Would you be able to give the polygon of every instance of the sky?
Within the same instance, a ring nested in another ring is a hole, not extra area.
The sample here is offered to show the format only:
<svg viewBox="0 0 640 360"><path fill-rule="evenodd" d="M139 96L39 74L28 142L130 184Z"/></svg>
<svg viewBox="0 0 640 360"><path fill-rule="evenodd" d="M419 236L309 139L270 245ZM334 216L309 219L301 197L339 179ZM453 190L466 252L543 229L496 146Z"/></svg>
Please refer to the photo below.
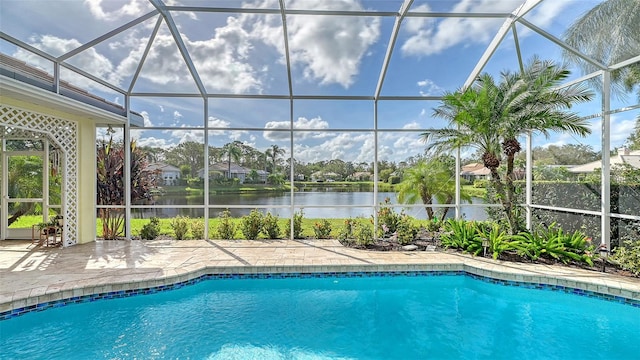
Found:
<svg viewBox="0 0 640 360"><path fill-rule="evenodd" d="M168 148L184 141L203 141L205 112L202 97L166 97L163 93L198 94L198 89L166 24L162 22L137 77L138 66L159 17L152 17L66 59L68 63L125 91L132 89L131 109L143 115L146 128L134 130L133 136L142 145ZM290 154L292 149L288 129L293 118L293 128L303 130L294 134L293 157L303 162L337 159L358 162L371 162L376 145L373 100L295 100L292 109L288 99L233 99L211 98L207 106L210 146L220 146L236 140L263 150L275 143ZM172 11L173 19L206 92L212 94L289 96L289 91L282 22L280 14ZM395 19L389 16L326 16L297 14L286 16L293 94L308 96L371 96L375 94ZM427 18L407 17L402 23L380 93L384 96L437 96L461 87L503 23L505 18L469 18L451 17ZM54 56L60 56L156 9L146 0L0 0L0 31ZM422 153L426 147L419 134L422 129L443 127L447 123L431 116L438 100L382 100L378 101L377 136L378 159L398 162ZM599 2L587 0L555 1L546 0L525 16L525 20L558 38L577 17ZM510 13L520 5L520 0L480 0L440 1L415 0L409 12ZM285 0L287 9L339 10L397 12L402 2L397 0ZM530 59L533 55L562 62L561 48L525 25L519 23L516 28L523 59ZM504 70L516 71L518 67L515 42L510 31L483 70L497 76ZM563 134L534 138L533 146L587 144L600 151L600 118L590 120L592 135L584 138ZM636 109L611 115L611 148L620 147L632 130L640 111ZM279 9L278 0L241 1L172 0L167 5L231 7ZM124 105L124 96L69 70L62 70L62 78L110 101ZM0 51L52 73L52 62L0 39ZM601 95L574 108L582 117L598 113L601 107ZM638 104L638 98L631 95L612 99L612 109ZM569 64L574 80L582 75L579 69ZM159 96L135 96L135 93L153 93Z"/></svg>

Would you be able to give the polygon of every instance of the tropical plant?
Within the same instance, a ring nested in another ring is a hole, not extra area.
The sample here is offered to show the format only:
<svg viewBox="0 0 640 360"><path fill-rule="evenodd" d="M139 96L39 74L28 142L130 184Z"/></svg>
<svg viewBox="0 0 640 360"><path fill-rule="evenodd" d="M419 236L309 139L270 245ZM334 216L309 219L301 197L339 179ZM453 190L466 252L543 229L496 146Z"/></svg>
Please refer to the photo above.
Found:
<svg viewBox="0 0 640 360"><path fill-rule="evenodd" d="M511 237L520 244L514 249L521 255L534 261L541 258L545 258L568 263L572 261L583 262L593 267L593 259L595 255L595 246L591 244L590 239L583 233L579 231L575 231L572 233L567 233L560 227L556 223L552 223L548 228L539 228L530 232L522 232Z"/></svg>
<svg viewBox="0 0 640 360"><path fill-rule="evenodd" d="M174 232L176 240L181 240L186 239L190 226L190 219L186 216L181 216L179 215L171 220L170 225Z"/></svg>
<svg viewBox="0 0 640 360"><path fill-rule="evenodd" d="M608 0L600 3L580 17L568 28L563 37L565 42L574 49L606 66L613 65L637 56L640 52L640 0ZM640 61L612 72L611 78L616 94L624 90L630 91L635 85L640 84ZM601 69L592 63L582 58L573 52L565 51L564 56L582 68L585 73L591 73ZM637 95L640 97L640 87Z"/></svg>
<svg viewBox="0 0 640 360"><path fill-rule="evenodd" d="M549 61L542 61L534 57L525 67L521 73L503 72L498 83L490 74L482 74L471 87L455 92L445 94L441 105L434 110L434 115L448 120L449 126L443 129L428 129L421 135L429 147L442 151L471 147L480 150L483 165L490 170L492 183L512 235L520 231L515 210L514 162L516 154L522 149L518 137L527 134L540 133L548 137L551 131L568 132L583 136L590 133L587 121L567 110L573 103L590 100L594 94L583 84L577 84L561 88L557 87L569 76L569 71ZM503 176L498 172L503 156L506 163Z"/></svg>
<svg viewBox="0 0 640 360"><path fill-rule="evenodd" d="M435 212L432 206L434 199L440 204L451 204L455 197L456 186L455 175L455 168L448 166L447 162L442 159L445 158L441 156L420 161L415 165L404 172L403 180L396 188L398 195L398 200L403 203L410 204L414 204L419 201L426 205L425 209L429 220L436 218ZM461 189L461 199L470 200L471 198L466 192ZM439 217L445 218L450 208L444 207Z"/></svg>
<svg viewBox="0 0 640 360"><path fill-rule="evenodd" d="M224 145L222 151L227 157L227 163L228 167L227 178L232 178L231 173L231 166L232 160L238 163L242 155L241 149L235 141L234 142L228 143Z"/></svg>
<svg viewBox="0 0 640 360"><path fill-rule="evenodd" d="M263 214L256 209L252 209L249 215L243 216L241 220L240 227L242 233L246 239L253 240L257 239L260 233L263 228Z"/></svg>
<svg viewBox="0 0 640 360"><path fill-rule="evenodd" d="M503 252L511 250L517 250L520 243L512 239L510 235L496 223L493 223L488 226L478 227L478 235L481 240L485 240L489 243L487 249L492 255L493 259L498 259Z"/></svg>
<svg viewBox="0 0 640 360"><path fill-rule="evenodd" d="M272 173L267 176L267 181L269 184L276 185L283 185L285 182L285 180L282 174L278 173Z"/></svg>
<svg viewBox="0 0 640 360"><path fill-rule="evenodd" d="M19 198L40 198L44 195L42 193L43 171L43 160L41 156L12 156L8 158L8 166L10 170L8 173L8 193L10 198L18 199ZM24 215L36 213L42 214L42 206L34 202L11 202L8 204L9 208L8 227Z"/></svg>
<svg viewBox="0 0 640 360"><path fill-rule="evenodd" d="M227 209L220 213L219 218L219 223L217 228L217 232L218 238L231 240L234 239L236 231L236 225L232 220L230 211Z"/></svg>
<svg viewBox="0 0 640 360"><path fill-rule="evenodd" d="M124 147L122 143L114 143L112 135L109 140L100 142L97 147L97 204L110 206L117 205L124 205L125 188L124 183ZM131 141L130 146L130 177L131 201L152 198L151 191L155 184L152 174L146 171L146 155L136 147L136 141ZM104 239L114 239L124 234L124 213L123 209L105 208L100 208L99 213L103 228L102 235Z"/></svg>
<svg viewBox="0 0 640 360"><path fill-rule="evenodd" d="M276 239L280 237L281 230L278 224L278 215L273 215L269 212L263 217L263 225L262 232L270 239Z"/></svg>
<svg viewBox="0 0 640 360"><path fill-rule="evenodd" d="M266 150L265 155L272 160L271 161L272 166L271 170L272 174L277 172L277 161L279 156L285 154L285 150L274 143L270 148Z"/></svg>
<svg viewBox="0 0 640 360"><path fill-rule="evenodd" d="M482 243L478 236L477 228L473 222L462 219L449 219L443 223L444 232L441 236L441 244L446 248L451 248L460 249L477 255L482 249Z"/></svg>

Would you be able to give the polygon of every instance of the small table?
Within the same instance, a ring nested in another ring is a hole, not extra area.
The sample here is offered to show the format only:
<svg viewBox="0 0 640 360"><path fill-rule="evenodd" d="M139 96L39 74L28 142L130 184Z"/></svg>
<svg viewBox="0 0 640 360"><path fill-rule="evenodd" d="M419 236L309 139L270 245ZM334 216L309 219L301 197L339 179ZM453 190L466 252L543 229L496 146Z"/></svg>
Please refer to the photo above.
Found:
<svg viewBox="0 0 640 360"><path fill-rule="evenodd" d="M32 225L32 243L39 245L50 246L58 246L62 245L62 228L53 225L40 228L36 225ZM57 238L59 234L60 238ZM36 233L38 234L36 238Z"/></svg>

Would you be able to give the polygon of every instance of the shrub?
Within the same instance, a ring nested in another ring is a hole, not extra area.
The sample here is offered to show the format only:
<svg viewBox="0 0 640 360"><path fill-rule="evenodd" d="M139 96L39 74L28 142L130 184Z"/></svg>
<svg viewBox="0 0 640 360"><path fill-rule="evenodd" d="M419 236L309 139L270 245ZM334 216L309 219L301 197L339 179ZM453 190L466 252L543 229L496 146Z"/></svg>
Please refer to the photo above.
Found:
<svg viewBox="0 0 640 360"><path fill-rule="evenodd" d="M353 234L356 244L361 246L365 246L373 244L374 233L373 232L372 226L365 221L355 221L353 224Z"/></svg>
<svg viewBox="0 0 640 360"><path fill-rule="evenodd" d="M381 208L377 211L378 219L378 232L380 237L385 237L390 235L396 232L398 224L400 220L400 215L394 212L390 205L390 198L385 198L383 203L381 203Z"/></svg>
<svg viewBox="0 0 640 360"><path fill-rule="evenodd" d="M228 209L221 212L219 218L220 220L217 228L217 232L218 238L223 239L227 239L231 240L235 238L236 227L232 220L231 215Z"/></svg>
<svg viewBox="0 0 640 360"><path fill-rule="evenodd" d="M397 226L396 230L397 238L399 243L405 245L410 243L414 241L416 236L418 232L418 228L412 224L411 217L403 213L399 217Z"/></svg>
<svg viewBox="0 0 640 360"><path fill-rule="evenodd" d="M301 211L294 213L293 220L293 238L302 238L302 231L303 233L302 225L302 221L304 217L304 214L302 210Z"/></svg>
<svg viewBox="0 0 640 360"><path fill-rule="evenodd" d="M442 221L438 220L437 216L436 218L435 216L432 220L428 221L425 225L426 230L429 231L436 232L434 231L439 231L442 225Z"/></svg>
<svg viewBox="0 0 640 360"><path fill-rule="evenodd" d="M611 259L619 263L621 267L625 270L629 271L635 275L640 277L640 241L625 240L618 248L616 248L613 252Z"/></svg>
<svg viewBox="0 0 640 360"><path fill-rule="evenodd" d="M252 209L249 215L242 217L241 222L241 231L245 238L249 240L253 240L257 239L263 227L263 221L262 223L263 215L257 209Z"/></svg>
<svg viewBox="0 0 640 360"><path fill-rule="evenodd" d="M203 239L206 237L204 236L205 230L205 225L204 220L196 220L194 219L191 223L191 233L194 239Z"/></svg>
<svg viewBox="0 0 640 360"><path fill-rule="evenodd" d="M388 182L390 184L399 184L401 181L401 177L399 176L393 175L389 177Z"/></svg>
<svg viewBox="0 0 640 360"><path fill-rule="evenodd" d="M188 217L178 216L171 220L170 226L174 232L176 240L181 240L185 239L187 234L189 230L189 224L190 222Z"/></svg>
<svg viewBox="0 0 640 360"><path fill-rule="evenodd" d="M319 239L325 239L330 238L331 228L331 224L327 219L323 219L319 221L321 222L315 222L313 228L314 233L316 238Z"/></svg>
<svg viewBox="0 0 640 360"><path fill-rule="evenodd" d="M265 215L263 219L263 226L262 230L265 235L270 239L278 239L280 236L281 230L278 224L278 215L273 216L270 212Z"/></svg>
<svg viewBox="0 0 640 360"><path fill-rule="evenodd" d="M155 217L151 217L150 222L144 225L143 226L140 232L140 235L142 239L147 240L152 240L156 238L159 234L160 232L160 227L159 218Z"/></svg>
<svg viewBox="0 0 640 360"><path fill-rule="evenodd" d="M487 188L488 182L488 180L474 180L473 185L474 188Z"/></svg>
<svg viewBox="0 0 640 360"><path fill-rule="evenodd" d="M343 243L348 245L353 244L354 237L353 233L354 227L354 220L350 218L351 219L346 219L338 234L338 239Z"/></svg>

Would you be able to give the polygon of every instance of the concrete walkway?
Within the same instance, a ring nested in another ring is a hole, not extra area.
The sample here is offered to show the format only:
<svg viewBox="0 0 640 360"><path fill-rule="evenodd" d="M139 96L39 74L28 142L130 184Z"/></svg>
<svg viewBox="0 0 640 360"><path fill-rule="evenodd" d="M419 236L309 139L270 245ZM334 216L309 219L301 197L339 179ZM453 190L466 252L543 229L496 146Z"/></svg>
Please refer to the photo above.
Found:
<svg viewBox="0 0 640 360"><path fill-rule="evenodd" d="M377 252L346 248L334 240L266 240L258 241L236 240L188 240L184 241L159 240L155 241L101 241L64 248L36 247L25 241L0 241L0 312L72 297L158 286L189 280L205 274L232 273L335 272L354 271L407 271L456 270L498 279L564 286L632 299L640 302L640 279L622 277L568 267L504 262L447 252Z"/></svg>

